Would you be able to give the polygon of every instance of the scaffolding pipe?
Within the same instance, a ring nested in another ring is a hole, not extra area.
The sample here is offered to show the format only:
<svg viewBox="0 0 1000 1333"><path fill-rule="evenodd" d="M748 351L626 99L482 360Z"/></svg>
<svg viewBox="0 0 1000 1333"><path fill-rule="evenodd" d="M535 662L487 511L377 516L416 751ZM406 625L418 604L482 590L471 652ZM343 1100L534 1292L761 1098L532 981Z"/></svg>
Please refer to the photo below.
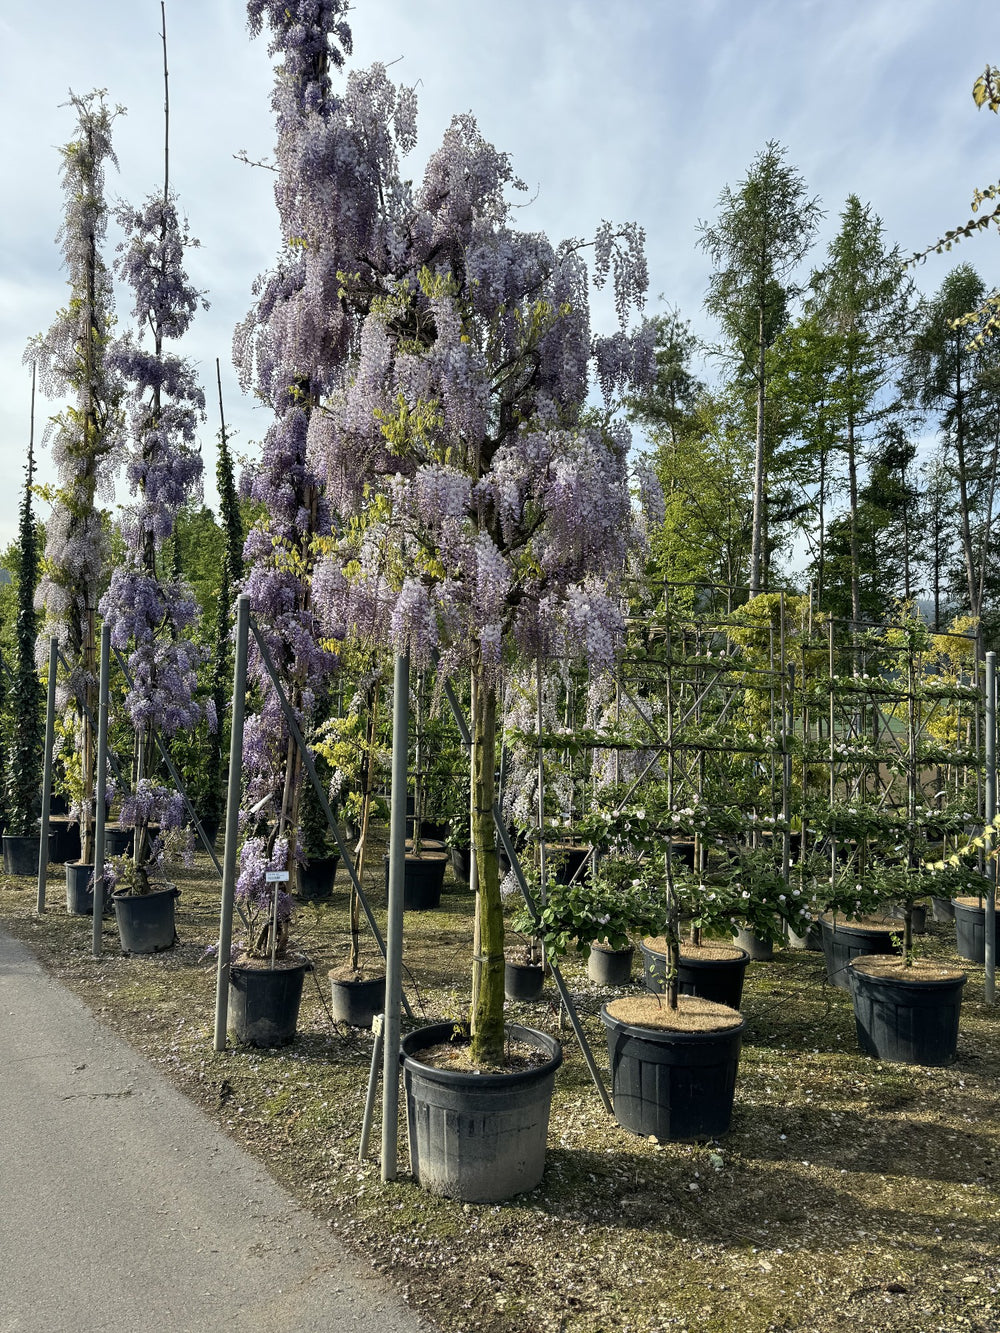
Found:
<svg viewBox="0 0 1000 1333"><path fill-rule="evenodd" d="M394 682L389 850L388 916L387 924L385 1010L383 1029L383 1104L381 1175L383 1183L397 1178L400 1038L400 1018L405 851L409 705L409 657L397 655L394 667Z"/></svg>
<svg viewBox="0 0 1000 1333"><path fill-rule="evenodd" d="M110 653L110 627L106 622L101 628L100 649L95 806L95 843L93 877L93 892L92 953L95 958L101 957L104 904L106 798Z"/></svg>

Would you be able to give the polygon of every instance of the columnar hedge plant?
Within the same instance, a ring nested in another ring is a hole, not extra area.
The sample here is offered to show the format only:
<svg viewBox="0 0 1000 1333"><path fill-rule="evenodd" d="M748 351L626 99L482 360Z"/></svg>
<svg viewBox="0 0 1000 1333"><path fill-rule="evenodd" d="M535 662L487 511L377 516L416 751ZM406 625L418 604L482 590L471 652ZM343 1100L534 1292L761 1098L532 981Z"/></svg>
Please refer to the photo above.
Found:
<svg viewBox="0 0 1000 1333"><path fill-rule="evenodd" d="M76 739L74 804L81 820L82 861L94 860L95 727L97 711L96 634L98 600L106 574L109 544L106 519L97 502L111 495L113 457L119 431L120 380L108 356L113 320L111 278L101 254L109 214L104 192L106 163L117 165L110 132L118 111L109 110L100 91L82 97L70 95L77 117L77 135L61 151L65 215L60 234L71 297L46 334L31 341L25 359L37 364L40 388L50 397L69 395L71 401L52 419L51 450L57 477L46 533L46 547L38 597L42 618L37 648L39 664L47 660L49 636L57 637L70 671L60 676L59 701L71 716Z"/></svg>

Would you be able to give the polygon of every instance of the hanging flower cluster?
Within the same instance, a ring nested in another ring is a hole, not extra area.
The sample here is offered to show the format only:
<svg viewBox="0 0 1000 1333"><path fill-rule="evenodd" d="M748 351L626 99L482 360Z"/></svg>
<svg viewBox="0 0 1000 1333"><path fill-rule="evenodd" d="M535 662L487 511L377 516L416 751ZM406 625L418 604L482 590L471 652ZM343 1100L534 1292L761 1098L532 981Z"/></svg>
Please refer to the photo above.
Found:
<svg viewBox="0 0 1000 1333"><path fill-rule="evenodd" d="M178 214L174 198L166 191L150 198L141 210L122 205L117 216L127 235L119 248L117 271L132 289L137 330L120 339L111 360L126 387L127 437L126 476L131 497L120 521L126 557L115 569L100 608L115 647L127 653L132 684L125 705L137 737L138 780L135 797L122 809L122 820L136 825L136 869L161 861L164 848L163 834L185 822L183 802L154 778L156 734L168 737L196 726L202 713L194 695L203 652L188 635L199 614L191 587L168 570L163 544L172 536L180 509L201 496L202 461L195 437L198 424L204 417L204 394L190 363L164 348L166 340L184 336L201 300L183 268L184 251L194 243ZM160 823L161 837L147 851L143 832L152 821Z"/></svg>
<svg viewBox="0 0 1000 1333"><path fill-rule="evenodd" d="M340 67L352 44L343 1L282 4L251 0L248 9L251 32L271 29L270 53L282 56L272 100L277 129L277 173L275 191L284 244L278 265L255 284L255 305L235 333L234 356L242 386L270 404L276 417L266 436L259 464L244 476L241 489L259 513L244 550L248 568L245 586L257 624L302 725L306 726L338 660L331 641L343 636L341 627L321 628L314 614L313 573L317 541L330 538L332 521L326 493L308 458L308 440L316 422L318 405L342 379L344 366L358 339L358 322L342 291L348 273L369 284L389 260L387 247L395 237L384 213L402 211L407 201L401 185L387 198L381 184L396 179L396 152L412 143L413 100L391 86L382 67L351 76L342 95L334 92L329 72ZM291 850L291 870L304 854L296 831L301 769L278 698L255 644L251 645L249 670L262 698L259 714L248 722L244 743L249 832L266 829L271 855L286 844ZM258 843L251 836L242 855L247 867Z"/></svg>

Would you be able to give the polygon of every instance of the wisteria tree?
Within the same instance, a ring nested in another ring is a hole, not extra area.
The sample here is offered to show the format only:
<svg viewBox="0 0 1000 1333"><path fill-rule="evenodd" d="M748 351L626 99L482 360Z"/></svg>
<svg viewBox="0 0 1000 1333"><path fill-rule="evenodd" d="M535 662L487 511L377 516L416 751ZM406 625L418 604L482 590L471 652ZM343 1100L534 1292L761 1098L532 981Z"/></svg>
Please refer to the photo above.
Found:
<svg viewBox="0 0 1000 1333"><path fill-rule="evenodd" d="M164 186L137 209L124 204L116 215L127 236L119 248L117 271L132 290L137 330L119 339L110 358L127 389L128 443L126 474L132 499L120 519L126 557L115 569L100 608L115 647L129 652L128 662L132 683L125 704L135 731L134 786L122 804L122 822L135 825L132 887L141 893L150 890L149 872L162 861L166 835L185 821L181 795L157 781L156 735L168 737L197 725L200 710L194 696L201 651L187 633L197 618L196 600L188 584L174 575L162 555L181 507L201 492L202 460L196 445L196 427L204 415L204 394L190 363L167 349L166 344L186 333L200 301L183 268L184 250L193 243L169 186L169 155L165 152ZM158 821L161 831L150 845L149 824Z"/></svg>
<svg viewBox="0 0 1000 1333"><path fill-rule="evenodd" d="M37 600L43 616L37 648L39 664L47 659L49 636L56 636L70 669L60 680L59 701L74 717L79 782L75 809L81 820L83 863L94 861L94 722L97 713L96 630L97 603L108 554L108 536L97 499L112 497L111 463L118 438L120 383L108 356L112 318L112 284L101 254L109 214L104 195L106 163L117 165L111 142L111 126L120 109L110 111L100 90L69 100L77 114L77 135L61 151L65 215L60 235L71 298L45 334L31 341L24 360L36 363L40 387L51 398L69 395L72 401L52 420L51 451L57 475L52 511L47 524L43 572Z"/></svg>
<svg viewBox="0 0 1000 1333"><path fill-rule="evenodd" d="M358 312L341 293L345 273L368 272L365 252L383 250L375 229L384 227L382 183L394 178L397 141L406 144L411 116L407 97L397 95L382 73L352 81L344 97L333 90L331 75L352 49L346 0L250 0L248 11L251 32L271 31L270 54L280 57L272 100L278 130L275 193L284 244L275 268L257 280L254 306L235 334L234 357L244 389L251 389L275 412L258 465L243 478L244 494L259 514L246 542L246 594L297 715L306 726L337 662L336 654L315 620L311 587L317 542L331 533L331 516L323 488L307 457L307 440L318 406L340 381L359 332ZM302 778L301 760L259 652L253 646L249 669L262 703L259 712L248 719L245 732L246 811L238 893L246 899L264 893L264 869L289 869L292 890L303 851L298 834ZM279 906L281 946L285 943L290 902L285 895ZM272 949L266 931L256 943L263 953Z"/></svg>
<svg viewBox="0 0 1000 1333"><path fill-rule="evenodd" d="M421 669L437 654L442 673L471 671L473 719L472 770L481 970L474 979L473 1060L497 1063L503 1048L503 922L493 819L498 688L509 663L543 654L582 656L599 668L611 665L622 623L616 594L630 523L626 429L613 410L618 399L652 373L653 329L628 333L629 313L641 303L646 283L641 231L602 224L594 244L597 285L612 275L619 330L608 338L592 335L589 314L589 276L581 240L554 246L543 235L514 228L508 192L521 187L506 156L485 141L471 115L454 119L415 193L387 171L392 162L367 148L353 172L378 181L377 210L368 225L363 265L341 267L340 307L357 312L360 334L347 372L309 419L309 456L326 482L332 507L348 524L315 574L312 593L332 635L362 632L390 643ZM346 100L357 99L357 120L384 124L380 106L398 106L379 70L349 79ZM594 363L604 406L588 406L588 370ZM354 239L355 213L327 221Z"/></svg>

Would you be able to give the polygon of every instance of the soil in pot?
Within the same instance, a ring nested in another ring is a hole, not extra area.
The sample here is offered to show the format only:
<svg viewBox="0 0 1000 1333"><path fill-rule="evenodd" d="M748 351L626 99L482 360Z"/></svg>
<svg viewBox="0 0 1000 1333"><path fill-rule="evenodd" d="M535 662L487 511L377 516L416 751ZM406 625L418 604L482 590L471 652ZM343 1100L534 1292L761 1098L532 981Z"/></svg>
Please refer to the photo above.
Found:
<svg viewBox="0 0 1000 1333"><path fill-rule="evenodd" d="M588 977L593 982L601 986L620 987L630 983L635 949L630 945L623 949L613 949L604 942L594 941L587 962Z"/></svg>
<svg viewBox="0 0 1000 1333"><path fill-rule="evenodd" d="M180 891L172 884L145 894L112 893L111 898L115 912L122 949L126 954L151 954L172 948L177 938L175 928L175 903Z"/></svg>
<svg viewBox="0 0 1000 1333"><path fill-rule="evenodd" d="M827 914L819 918L824 956L828 980L835 986L844 990L850 990L849 967L854 958L865 955L901 953L901 923L880 918L844 919Z"/></svg>
<svg viewBox="0 0 1000 1333"><path fill-rule="evenodd" d="M330 970L328 974L331 985L331 1012L334 1020L359 1028L371 1028L374 1017L385 1012L385 971L376 972L343 967Z"/></svg>
<svg viewBox="0 0 1000 1333"><path fill-rule="evenodd" d="M858 1041L861 1051L883 1060L933 1066L950 1065L956 1053L962 995L967 978L965 972L926 959L916 960L908 968L900 958L884 955L867 955L854 959L849 969Z"/></svg>
<svg viewBox="0 0 1000 1333"><path fill-rule="evenodd" d="M685 941L681 946L678 980L680 992L738 1009L741 1000L746 967L750 956L737 946L716 942L708 942L698 946ZM647 938L640 942L643 964L643 978L646 990L662 995L665 989L667 943L663 936Z"/></svg>
<svg viewBox="0 0 1000 1333"><path fill-rule="evenodd" d="M717 1137L729 1130L744 1023L738 1010L693 996L681 995L676 1012L654 995L647 994L617 999L603 1009L600 1016L607 1030L615 1118L625 1128L641 1136L665 1140Z"/></svg>
<svg viewBox="0 0 1000 1333"><path fill-rule="evenodd" d="M508 1025L508 1050L520 1054L519 1067L480 1071L468 1064L466 1037L452 1022L417 1029L401 1041L411 1167L415 1178L424 1189L468 1202L497 1202L536 1187L543 1174L550 1106L555 1074L562 1060L561 1046L553 1037L519 1025Z"/></svg>
<svg viewBox="0 0 1000 1333"><path fill-rule="evenodd" d="M557 883L564 884L587 882L589 875L589 859L591 850L589 846L581 846L577 844L552 842L546 844L546 854L551 871Z"/></svg>
<svg viewBox="0 0 1000 1333"><path fill-rule="evenodd" d="M295 1037L304 978L313 965L301 955L291 954L277 960L272 970L269 959L242 959L230 967L229 1014L230 1024L237 1042L266 1048L288 1045Z"/></svg>
<svg viewBox="0 0 1000 1333"><path fill-rule="evenodd" d="M978 965L983 965L985 961L985 943L986 939L985 916L985 907L977 896L955 897L951 902L954 912L956 935L956 946L959 956ZM995 958L1000 954L1000 911L996 912L994 924L995 942Z"/></svg>

